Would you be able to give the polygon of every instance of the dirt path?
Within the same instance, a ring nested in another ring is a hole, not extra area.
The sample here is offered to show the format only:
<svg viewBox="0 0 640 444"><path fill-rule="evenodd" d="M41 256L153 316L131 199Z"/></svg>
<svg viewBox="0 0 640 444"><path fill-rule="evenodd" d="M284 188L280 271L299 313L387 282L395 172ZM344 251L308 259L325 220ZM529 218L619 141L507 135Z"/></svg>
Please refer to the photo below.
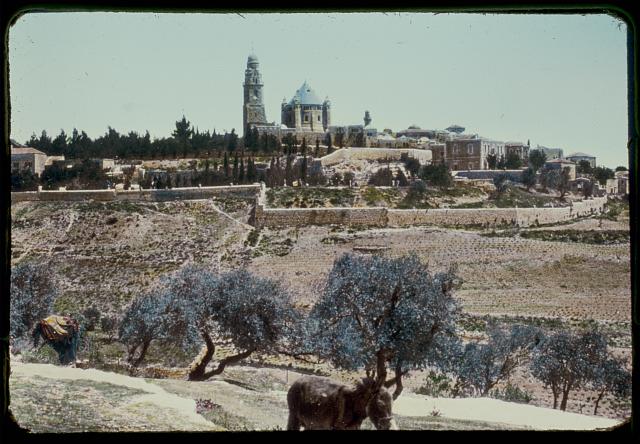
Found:
<svg viewBox="0 0 640 444"><path fill-rule="evenodd" d="M447 418L491 422L528 427L537 430L590 430L610 428L620 424L620 421L606 418L584 415L546 408L523 404L511 403L495 399L485 398L466 398L462 399L434 398L411 394L403 394L394 403L393 409L395 414L406 416L430 416L434 410L438 411L440 416Z"/></svg>
<svg viewBox="0 0 640 444"><path fill-rule="evenodd" d="M56 366L49 364L25 364L18 362L12 362L12 374L29 377L42 377L60 380L87 380L106 383L144 391L148 394L133 396L121 409L125 409L133 405L152 404L163 411L169 409L175 417L175 423L187 423L191 425L187 429L200 430L216 430L215 425L196 413L196 402L192 399L184 398L168 392L157 385L148 382L141 378L134 378L119 374L92 369L84 369Z"/></svg>

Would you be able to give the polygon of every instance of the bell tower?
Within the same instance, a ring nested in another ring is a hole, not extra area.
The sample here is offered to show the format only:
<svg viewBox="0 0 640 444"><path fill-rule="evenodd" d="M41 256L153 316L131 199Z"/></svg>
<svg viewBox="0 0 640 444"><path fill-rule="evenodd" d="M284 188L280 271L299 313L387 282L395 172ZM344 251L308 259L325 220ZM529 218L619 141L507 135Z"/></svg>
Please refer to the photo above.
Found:
<svg viewBox="0 0 640 444"><path fill-rule="evenodd" d="M243 135L246 131L247 125L258 124L266 124L266 117L264 108L262 91L263 85L261 75L259 71L259 63L258 58L252 54L248 57L247 66L245 71L244 92L243 119Z"/></svg>

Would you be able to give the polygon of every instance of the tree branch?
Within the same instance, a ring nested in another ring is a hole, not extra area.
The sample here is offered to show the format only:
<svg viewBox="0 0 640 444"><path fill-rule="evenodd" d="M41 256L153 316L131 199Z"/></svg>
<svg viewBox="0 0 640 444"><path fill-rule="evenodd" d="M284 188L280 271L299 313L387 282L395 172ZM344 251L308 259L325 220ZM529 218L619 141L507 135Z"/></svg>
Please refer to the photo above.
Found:
<svg viewBox="0 0 640 444"><path fill-rule="evenodd" d="M230 356L221 360L216 368L208 372L204 372L203 379L204 381L212 376L217 375L223 372L227 365L231 365L240 361L246 358L252 354L256 349L250 349L236 355Z"/></svg>

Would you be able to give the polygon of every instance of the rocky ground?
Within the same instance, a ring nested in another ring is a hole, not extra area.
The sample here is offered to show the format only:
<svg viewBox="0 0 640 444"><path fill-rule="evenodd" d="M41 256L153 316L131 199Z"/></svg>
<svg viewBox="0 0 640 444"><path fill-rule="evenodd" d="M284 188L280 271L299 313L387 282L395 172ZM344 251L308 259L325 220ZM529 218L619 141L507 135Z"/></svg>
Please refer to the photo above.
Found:
<svg viewBox="0 0 640 444"><path fill-rule="evenodd" d="M59 284L60 296L55 306L58 312L76 312L93 304L104 314L119 314L131 299L152 286L159 277L191 261L228 269L242 266L261 275L280 279L292 290L299 305L311 307L335 258L347 252L376 253L396 256L414 252L436 272L456 263L464 283L457 293L464 312L473 321L497 316L506 321L582 327L597 323L608 333L617 352L630 358L630 274L629 243L597 244L524 239L516 229L499 232L428 227L365 230L337 227L312 227L256 231L248 224L251 202L240 199L221 199L156 203L122 202L21 202L11 206L12 264L30 260L47 261ZM535 230L629 230L628 213L614 219L587 219ZM549 408L552 402L550 393L524 373L513 382L533 395L532 404ZM571 412L590 412L589 392L573 395L568 407ZM599 414L610 417L624 417L624 412L606 400ZM417 371L407 382L407 393L423 385L425 375ZM112 360L122 356L123 350L111 340L104 347ZM167 350L151 350L149 362L163 358ZM271 365L288 365L284 359L264 358ZM180 358L163 365L187 365ZM344 379L349 376L328 372ZM112 397L123 396L116 390Z"/></svg>

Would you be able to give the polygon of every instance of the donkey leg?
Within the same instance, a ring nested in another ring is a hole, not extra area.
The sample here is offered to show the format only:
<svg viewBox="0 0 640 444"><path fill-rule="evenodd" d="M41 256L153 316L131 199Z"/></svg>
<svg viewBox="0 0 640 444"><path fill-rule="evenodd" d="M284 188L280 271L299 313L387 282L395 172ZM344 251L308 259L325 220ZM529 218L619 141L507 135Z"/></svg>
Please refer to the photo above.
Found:
<svg viewBox="0 0 640 444"><path fill-rule="evenodd" d="M294 430L299 431L301 426L299 418L297 413L291 411L290 410L288 419L287 430Z"/></svg>

